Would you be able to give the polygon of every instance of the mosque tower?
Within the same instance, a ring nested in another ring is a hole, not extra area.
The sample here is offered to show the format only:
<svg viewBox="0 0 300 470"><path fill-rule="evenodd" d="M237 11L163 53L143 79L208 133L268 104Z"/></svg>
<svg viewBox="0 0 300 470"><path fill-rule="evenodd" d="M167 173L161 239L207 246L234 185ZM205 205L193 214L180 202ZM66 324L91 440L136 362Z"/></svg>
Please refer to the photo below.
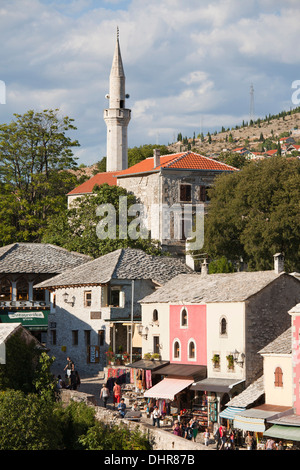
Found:
<svg viewBox="0 0 300 470"><path fill-rule="evenodd" d="M131 110L125 108L125 100L130 97L125 92L125 77L120 50L119 39L119 31L117 28L117 40L112 65L110 76L109 93L106 97L109 101L109 108L104 110L104 118L107 128L107 148L106 171L118 171L126 169L128 166L128 148L127 129L131 116Z"/></svg>

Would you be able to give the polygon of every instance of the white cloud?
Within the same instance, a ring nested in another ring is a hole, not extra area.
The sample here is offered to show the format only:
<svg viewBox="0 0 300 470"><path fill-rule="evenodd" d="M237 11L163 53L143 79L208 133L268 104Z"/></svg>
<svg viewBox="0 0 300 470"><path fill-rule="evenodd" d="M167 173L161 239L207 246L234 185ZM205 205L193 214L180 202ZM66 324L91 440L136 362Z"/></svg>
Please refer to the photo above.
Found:
<svg viewBox="0 0 300 470"><path fill-rule="evenodd" d="M76 136L82 145L78 153L83 162L89 164L100 159L105 154L106 128L103 118L103 109L108 105L104 97L108 90L110 70L116 37L116 27L120 27L120 42L127 83L127 91L131 96L126 105L132 109L132 118L129 127L129 145L143 145L159 135L160 143L168 143L179 131L188 136L199 132L201 121L206 130L238 124L247 114L249 107L249 86L254 83L256 112L261 115L278 112L292 99L291 83L300 78L297 67L299 60L298 35L300 15L300 2L296 0L213 0L209 2L202 0L153 0L148 5L142 0L63 0L12 0L0 5L0 32L2 69L0 79L5 82L7 89L6 105L0 105L0 122L9 122L14 112L21 113L33 108L60 108L62 113L74 118L78 129Z"/></svg>

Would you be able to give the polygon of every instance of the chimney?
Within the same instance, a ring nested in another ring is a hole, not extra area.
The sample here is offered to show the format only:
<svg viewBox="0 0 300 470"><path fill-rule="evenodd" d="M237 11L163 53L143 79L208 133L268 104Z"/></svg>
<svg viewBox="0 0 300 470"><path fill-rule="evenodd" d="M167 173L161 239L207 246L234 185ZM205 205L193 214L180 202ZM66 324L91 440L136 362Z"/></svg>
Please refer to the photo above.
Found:
<svg viewBox="0 0 300 470"><path fill-rule="evenodd" d="M159 149L155 149L153 150L154 164L154 168L155 168L160 165L160 151Z"/></svg>
<svg viewBox="0 0 300 470"><path fill-rule="evenodd" d="M208 275L208 266L207 259L204 259L204 260L201 265L201 275L203 276Z"/></svg>
<svg viewBox="0 0 300 470"><path fill-rule="evenodd" d="M284 257L282 253L276 253L274 256L274 269L275 273L280 274L278 273L284 272Z"/></svg>

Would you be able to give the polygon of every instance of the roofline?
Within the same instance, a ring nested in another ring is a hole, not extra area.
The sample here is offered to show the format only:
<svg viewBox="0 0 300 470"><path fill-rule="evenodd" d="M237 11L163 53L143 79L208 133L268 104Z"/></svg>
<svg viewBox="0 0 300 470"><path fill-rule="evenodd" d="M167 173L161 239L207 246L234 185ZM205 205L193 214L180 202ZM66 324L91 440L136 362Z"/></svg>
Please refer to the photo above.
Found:
<svg viewBox="0 0 300 470"><path fill-rule="evenodd" d="M120 178L128 176L135 176L153 173L158 173L162 171L179 171L206 172L208 171L218 173L229 172L240 171L239 169L232 167L229 169L222 170L222 169L218 170L214 169L204 169L186 168L182 168L164 167L160 167L162 168L150 170L142 172L133 173L129 173L121 175L118 175L117 178Z"/></svg>

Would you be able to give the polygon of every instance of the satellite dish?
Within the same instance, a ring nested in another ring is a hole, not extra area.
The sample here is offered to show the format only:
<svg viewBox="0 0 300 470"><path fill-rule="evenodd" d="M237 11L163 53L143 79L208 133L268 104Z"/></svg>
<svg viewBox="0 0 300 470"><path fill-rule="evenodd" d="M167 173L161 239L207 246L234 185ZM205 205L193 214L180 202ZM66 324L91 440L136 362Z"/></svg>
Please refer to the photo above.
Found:
<svg viewBox="0 0 300 470"><path fill-rule="evenodd" d="M106 93L105 98L109 99L111 97L109 96L111 95L107 94Z"/></svg>

